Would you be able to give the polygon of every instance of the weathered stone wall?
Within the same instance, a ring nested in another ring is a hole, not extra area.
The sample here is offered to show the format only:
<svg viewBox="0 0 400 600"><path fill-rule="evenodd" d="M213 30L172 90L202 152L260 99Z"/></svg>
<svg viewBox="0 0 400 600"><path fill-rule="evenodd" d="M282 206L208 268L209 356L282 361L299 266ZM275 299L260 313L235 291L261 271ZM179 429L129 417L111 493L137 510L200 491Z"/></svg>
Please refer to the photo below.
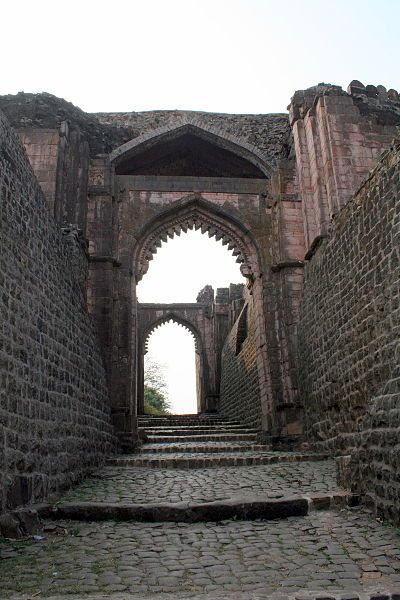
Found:
<svg viewBox="0 0 400 600"><path fill-rule="evenodd" d="M278 158L286 157L291 144L291 133L288 116L286 113L253 115L247 114L237 115L178 110L88 114L69 102L47 93L36 94L18 93L19 94L0 96L0 108L6 115L13 126L18 129L58 129L63 122L68 121L71 127L80 131L88 142L93 157L97 154L107 153L128 141L163 127L175 127L185 122L195 120L207 127L211 127L223 133L234 135L256 148L272 163Z"/></svg>
<svg viewBox="0 0 400 600"><path fill-rule="evenodd" d="M228 336L222 351L220 405L221 413L228 417L237 419L242 423L247 423L252 426L261 428L261 401L257 363L257 351L254 313L252 297L248 296L246 303ZM243 331L244 325L247 331Z"/></svg>
<svg viewBox="0 0 400 600"><path fill-rule="evenodd" d="M338 454L353 454L354 480L380 504L398 498L399 460L398 442L399 436L398 351L400 324L399 281L400 277L400 145L398 141L391 150L385 153L369 178L338 215L328 239L324 240L306 265L299 331L299 369L302 392L306 408L306 426L308 434L318 447L330 450Z"/></svg>
<svg viewBox="0 0 400 600"><path fill-rule="evenodd" d="M348 479L342 482L362 497L364 502L374 508L378 516L385 519L400 523L400 451L399 447L400 427L400 345L398 341L397 349L394 353L394 361L396 365L390 374L386 383L376 394L371 401L366 418L363 423L358 446L351 459L347 475Z"/></svg>
<svg viewBox="0 0 400 600"><path fill-rule="evenodd" d="M104 372L92 323L86 311L84 290L87 262L76 236L69 232L64 236L51 215L44 197L16 133L10 127L4 116L0 114L0 320L0 374L1 382L0 427L0 512L27 502L41 500L51 492L68 485L82 476L87 468L99 462L104 455L112 449L114 440L110 424L110 411Z"/></svg>
<svg viewBox="0 0 400 600"><path fill-rule="evenodd" d="M352 196L375 165L382 152L390 145L391 141L397 134L397 128L400 124L400 105L398 93L394 90L387 92L383 86L363 86L360 82L352 81L345 93L340 87L327 84L321 84L294 94L290 107L290 121L292 126L299 187L302 203L305 241L307 249L311 248L320 235L325 235L329 230L331 221Z"/></svg>

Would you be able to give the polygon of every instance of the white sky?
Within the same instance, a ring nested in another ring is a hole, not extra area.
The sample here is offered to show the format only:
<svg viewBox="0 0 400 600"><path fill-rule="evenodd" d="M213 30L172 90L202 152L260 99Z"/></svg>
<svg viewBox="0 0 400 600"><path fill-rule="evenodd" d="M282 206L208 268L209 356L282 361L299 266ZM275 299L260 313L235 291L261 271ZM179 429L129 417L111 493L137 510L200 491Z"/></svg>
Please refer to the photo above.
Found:
<svg viewBox="0 0 400 600"><path fill-rule="evenodd" d="M45 91L67 99L87 111L121 111L167 109L179 109L242 113L284 112L294 91L323 81L345 86L354 78L366 84L380 84L400 90L399 60L400 56L400 0L164 0L64 0L2 0L0 7L0 94ZM207 254L199 258L204 249L195 238L186 246L181 242L169 242L169 248L159 252L140 288L141 301L194 301L198 290L207 283L222 286L238 281L236 266L225 249L216 257L216 242L210 239ZM189 350L192 338L182 330L182 340L166 326L151 337L150 350L161 360L179 366L179 375L173 373L174 389L170 383L170 396L177 410L187 412L194 409L193 352ZM198 258L196 268L187 268L193 261L193 254Z"/></svg>
<svg viewBox="0 0 400 600"><path fill-rule="evenodd" d="M354 78L366 84L380 84L400 89L399 44L400 0L186 0L2 0L0 7L1 34L0 39L1 65L0 94L46 91L65 98L87 111L126 111L176 108L225 112L284 112L295 89L302 89L323 81L346 86Z"/></svg>

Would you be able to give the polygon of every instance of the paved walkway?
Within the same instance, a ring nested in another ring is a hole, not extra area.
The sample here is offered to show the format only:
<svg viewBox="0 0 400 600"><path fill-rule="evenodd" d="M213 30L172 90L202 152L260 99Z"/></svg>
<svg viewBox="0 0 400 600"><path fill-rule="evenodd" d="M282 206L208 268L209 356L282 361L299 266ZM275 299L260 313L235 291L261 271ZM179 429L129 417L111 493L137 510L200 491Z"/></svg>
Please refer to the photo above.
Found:
<svg viewBox="0 0 400 600"><path fill-rule="evenodd" d="M333 505L325 499L347 496L336 485L334 461L293 453L273 453L266 446L256 451L275 463L252 466L234 466L239 447L249 463L253 460L257 434L251 434L253 439L244 443L238 425L203 418L156 420L157 443L145 446L142 453L123 458L118 466L106 466L62 498L58 508L59 520L46 522L44 536L21 541L0 540L0 599L34 600L55 595L58 599L95 600L164 600L226 600L287 600L307 600L306 591L312 591L312 600L356 600L374 592L400 590L400 531L376 521L370 514L360 509L322 510ZM163 449L172 423L181 453L193 459L180 468L182 459ZM204 430L211 423L232 430L227 441L203 440ZM156 458L147 468L137 466L136 459L146 453L168 461L168 468L159 468ZM200 423L202 427L192 429L198 445L182 441L189 427ZM290 505L288 509L267 511L261 506L267 502L276 506ZM208 469L194 458L205 451ZM61 521L61 514L75 517L75 521ZM144 505L142 510L125 513L135 505ZM61 511L68 504L75 506L75 512ZM372 600L389 600L389 596L380 594ZM86 503L94 503L96 512L88 511ZM255 501L258 508L249 512L248 507ZM183 522L195 514L197 522ZM230 511L220 513L225 502ZM221 514L233 517L222 522ZM127 520L116 521L118 514ZM275 520L260 520L261 515ZM400 594L390 600L400 600ZM107 520L86 521L95 518Z"/></svg>
<svg viewBox="0 0 400 600"><path fill-rule="evenodd" d="M33 598L54 594L82 594L127 592L141 595L163 592L205 592L218 591L233 592L258 591L265 594L274 592L293 593L299 590L323 590L330 593L339 590L377 591L400 588L400 556L398 532L378 523L360 510L352 512L346 510L339 512L319 512L306 517L292 518L280 521L228 522L191 524L165 524L57 522L58 529L45 532L46 540L23 542L2 542L1 549L4 560L0 561L2 598L10 597L14 593L19 598L26 594Z"/></svg>
<svg viewBox="0 0 400 600"><path fill-rule="evenodd" d="M246 496L259 497L263 499L284 497L310 493L337 491L335 463L331 460L316 462L280 463L271 465L201 469L188 470L182 469L162 469L127 467L105 467L99 470L94 477L84 482L63 498L63 500L92 501L113 503L118 502L147 503L154 502L209 502Z"/></svg>

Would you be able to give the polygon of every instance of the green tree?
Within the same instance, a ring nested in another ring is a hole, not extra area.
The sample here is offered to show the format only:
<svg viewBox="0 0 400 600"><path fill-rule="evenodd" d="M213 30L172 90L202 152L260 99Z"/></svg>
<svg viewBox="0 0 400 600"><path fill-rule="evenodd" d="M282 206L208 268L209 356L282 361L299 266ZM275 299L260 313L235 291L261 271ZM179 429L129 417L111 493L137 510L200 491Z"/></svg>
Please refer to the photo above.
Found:
<svg viewBox="0 0 400 600"><path fill-rule="evenodd" d="M144 412L148 414L157 415L168 414L171 408L169 403L165 378L165 366L156 362L151 359L147 359L145 364L144 379Z"/></svg>

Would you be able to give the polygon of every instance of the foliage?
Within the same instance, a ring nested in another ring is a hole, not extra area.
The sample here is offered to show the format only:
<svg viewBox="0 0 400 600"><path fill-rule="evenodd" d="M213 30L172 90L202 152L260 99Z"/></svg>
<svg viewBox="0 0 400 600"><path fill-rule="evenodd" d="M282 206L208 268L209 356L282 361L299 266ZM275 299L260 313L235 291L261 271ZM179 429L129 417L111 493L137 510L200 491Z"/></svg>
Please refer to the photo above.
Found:
<svg viewBox="0 0 400 600"><path fill-rule="evenodd" d="M144 376L144 412L148 414L155 415L168 414L170 411L170 403L169 403L164 372L166 367L150 359L146 360Z"/></svg>

